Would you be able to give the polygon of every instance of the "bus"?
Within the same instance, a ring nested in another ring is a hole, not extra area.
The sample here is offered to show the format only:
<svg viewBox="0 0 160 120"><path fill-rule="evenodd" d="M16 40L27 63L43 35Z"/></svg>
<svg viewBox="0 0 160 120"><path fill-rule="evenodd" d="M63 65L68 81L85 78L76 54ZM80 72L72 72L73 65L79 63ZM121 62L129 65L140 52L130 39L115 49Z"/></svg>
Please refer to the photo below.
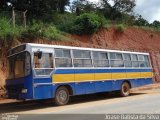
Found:
<svg viewBox="0 0 160 120"><path fill-rule="evenodd" d="M152 79L153 75L151 62L149 53L135 52L112 50L91 48L75 47L55 45L35 44L30 43L26 43L18 46L8 51L9 71L9 75L6 81L6 86L8 98L24 100L34 100L53 99L57 105L64 105L68 103L71 95L72 96L99 93L103 92L107 92L118 91L121 96L125 97L130 95L130 89L133 88L143 86L148 84L152 84Z"/></svg>

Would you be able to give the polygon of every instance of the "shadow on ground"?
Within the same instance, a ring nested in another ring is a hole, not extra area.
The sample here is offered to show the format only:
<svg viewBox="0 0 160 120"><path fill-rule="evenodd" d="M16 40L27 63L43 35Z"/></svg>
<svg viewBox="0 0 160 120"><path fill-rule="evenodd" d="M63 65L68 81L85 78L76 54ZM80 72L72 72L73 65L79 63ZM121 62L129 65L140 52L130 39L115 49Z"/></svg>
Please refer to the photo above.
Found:
<svg viewBox="0 0 160 120"><path fill-rule="evenodd" d="M53 100L41 100L39 101L30 101L20 102L22 101L12 103L8 103L0 104L0 113L10 113L14 112L18 113L19 112L23 112L31 110L41 109L51 107L59 107L55 105ZM71 97L70 103L68 105L80 104L83 103L99 101L104 100L115 99L120 98L118 99L123 99L123 97L118 97L120 96L116 93L112 93L113 92L109 93L103 93L88 95L84 95ZM146 94L144 93L132 93L131 96L141 95L142 94Z"/></svg>

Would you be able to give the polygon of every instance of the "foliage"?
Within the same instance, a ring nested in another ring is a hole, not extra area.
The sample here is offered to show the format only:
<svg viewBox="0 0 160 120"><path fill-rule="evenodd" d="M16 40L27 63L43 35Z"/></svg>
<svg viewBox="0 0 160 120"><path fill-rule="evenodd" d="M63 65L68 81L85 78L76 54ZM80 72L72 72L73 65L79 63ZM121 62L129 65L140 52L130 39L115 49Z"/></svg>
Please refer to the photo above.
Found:
<svg viewBox="0 0 160 120"><path fill-rule="evenodd" d="M135 0L101 0L98 2L91 2L88 0L32 0L2 0L0 3L0 10L7 10L11 11L14 6L16 10L23 11L27 10L27 23L29 23L26 29L21 26L16 25L15 29L6 18L1 19L4 14L2 11L0 14L0 39L12 38L11 39L22 37L37 38L58 39L65 39L65 37L61 31L68 33L79 34L91 34L97 31L102 28L109 28L112 24L116 25L116 29L121 32L125 29L124 25L133 25L141 27L146 27L146 28L150 27L155 30L159 31L160 27L160 21L155 21L151 24L141 16L136 16L133 12L134 8L136 4ZM66 6L68 6L68 12L66 12ZM69 4L70 1L73 4Z"/></svg>
<svg viewBox="0 0 160 120"><path fill-rule="evenodd" d="M147 20L145 20L140 14L140 17L139 15L137 19L134 24L134 25L141 26L149 26L149 24Z"/></svg>
<svg viewBox="0 0 160 120"><path fill-rule="evenodd" d="M57 30L55 26L51 24L44 24L44 23L40 21L36 21L34 19L30 26L26 29L27 30L23 32L22 35L23 37L32 38L46 38L52 40L64 40L61 38L65 38L59 30Z"/></svg>
<svg viewBox="0 0 160 120"><path fill-rule="evenodd" d="M160 28L160 21L154 20L156 21L152 21L154 22L150 25L156 28Z"/></svg>
<svg viewBox="0 0 160 120"><path fill-rule="evenodd" d="M70 28L72 27L77 16L74 14L69 13L65 12L67 13L61 14L55 13L53 16L53 22L52 20L53 23L57 28L58 29L65 32L70 32Z"/></svg>
<svg viewBox="0 0 160 120"><path fill-rule="evenodd" d="M15 29L11 23L10 23L8 19L4 18L0 18L0 38L1 40L12 39L12 40L15 39L23 37L28 38L45 38L51 40L68 40L68 38L63 35L63 33L58 30L57 30L55 26L51 24L44 24L43 22L37 21L34 20L25 30L25 28L21 26L16 26Z"/></svg>
<svg viewBox="0 0 160 120"><path fill-rule="evenodd" d="M19 34L21 30L20 26L19 28L14 28L12 24L10 24L9 20L5 18L0 18L0 39L4 40L7 39L15 39L13 38L18 37Z"/></svg>
<svg viewBox="0 0 160 120"><path fill-rule="evenodd" d="M101 0L101 4L99 8L99 11L104 14L105 17L111 20L119 21L119 19L123 19L123 14L128 14L132 13L134 8L136 4L135 5L135 0ZM114 2L113 3L113 5L110 4L110 1Z"/></svg>
<svg viewBox="0 0 160 120"><path fill-rule="evenodd" d="M99 30L103 25L103 20L97 15L93 13L84 13L77 17L74 23L74 24L71 29L71 32L77 34L91 34Z"/></svg>
<svg viewBox="0 0 160 120"><path fill-rule="evenodd" d="M30 16L35 17L35 16L39 18L40 20L40 17L44 14L50 14L54 11L62 13L64 13L65 9L65 6L69 4L69 0L2 0L2 2L0 4L0 9L7 10L11 10L14 6L15 10L23 11L27 10L28 12L26 13ZM10 5L6 5L9 3L10 3Z"/></svg>
<svg viewBox="0 0 160 120"><path fill-rule="evenodd" d="M117 25L116 26L116 30L119 32L124 32L125 28L124 24L119 24Z"/></svg>

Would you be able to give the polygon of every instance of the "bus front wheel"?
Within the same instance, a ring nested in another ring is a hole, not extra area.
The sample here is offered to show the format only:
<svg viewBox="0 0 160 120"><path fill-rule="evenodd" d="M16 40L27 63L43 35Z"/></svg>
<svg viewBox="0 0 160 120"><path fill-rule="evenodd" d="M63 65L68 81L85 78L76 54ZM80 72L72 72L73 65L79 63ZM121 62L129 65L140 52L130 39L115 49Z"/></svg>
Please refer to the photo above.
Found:
<svg viewBox="0 0 160 120"><path fill-rule="evenodd" d="M59 87L56 91L55 100L56 105L63 106L61 105L66 105L69 101L70 96L69 93L69 92L67 88L63 86Z"/></svg>
<svg viewBox="0 0 160 120"><path fill-rule="evenodd" d="M122 83L121 87L120 94L122 97L126 97L130 95L130 86L128 82L123 82L125 83Z"/></svg>

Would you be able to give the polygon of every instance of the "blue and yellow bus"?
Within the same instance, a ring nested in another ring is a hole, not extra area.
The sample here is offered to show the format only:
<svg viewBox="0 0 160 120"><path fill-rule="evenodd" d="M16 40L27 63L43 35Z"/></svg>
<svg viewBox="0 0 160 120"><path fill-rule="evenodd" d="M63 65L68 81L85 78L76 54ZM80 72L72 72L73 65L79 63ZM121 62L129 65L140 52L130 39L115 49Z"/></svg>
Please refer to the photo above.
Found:
<svg viewBox="0 0 160 120"><path fill-rule="evenodd" d="M9 99L10 98L28 100L54 99L57 105L64 105L68 103L70 96L98 93L104 92L119 91L120 95L125 97L129 96L131 87L132 88L143 86L152 83L152 76L153 74L151 64L149 57L149 53L133 52L122 51L101 49L88 48L74 47L54 45L35 44L27 43L9 50L8 55L10 69L9 72L9 76L6 82L6 86Z"/></svg>

